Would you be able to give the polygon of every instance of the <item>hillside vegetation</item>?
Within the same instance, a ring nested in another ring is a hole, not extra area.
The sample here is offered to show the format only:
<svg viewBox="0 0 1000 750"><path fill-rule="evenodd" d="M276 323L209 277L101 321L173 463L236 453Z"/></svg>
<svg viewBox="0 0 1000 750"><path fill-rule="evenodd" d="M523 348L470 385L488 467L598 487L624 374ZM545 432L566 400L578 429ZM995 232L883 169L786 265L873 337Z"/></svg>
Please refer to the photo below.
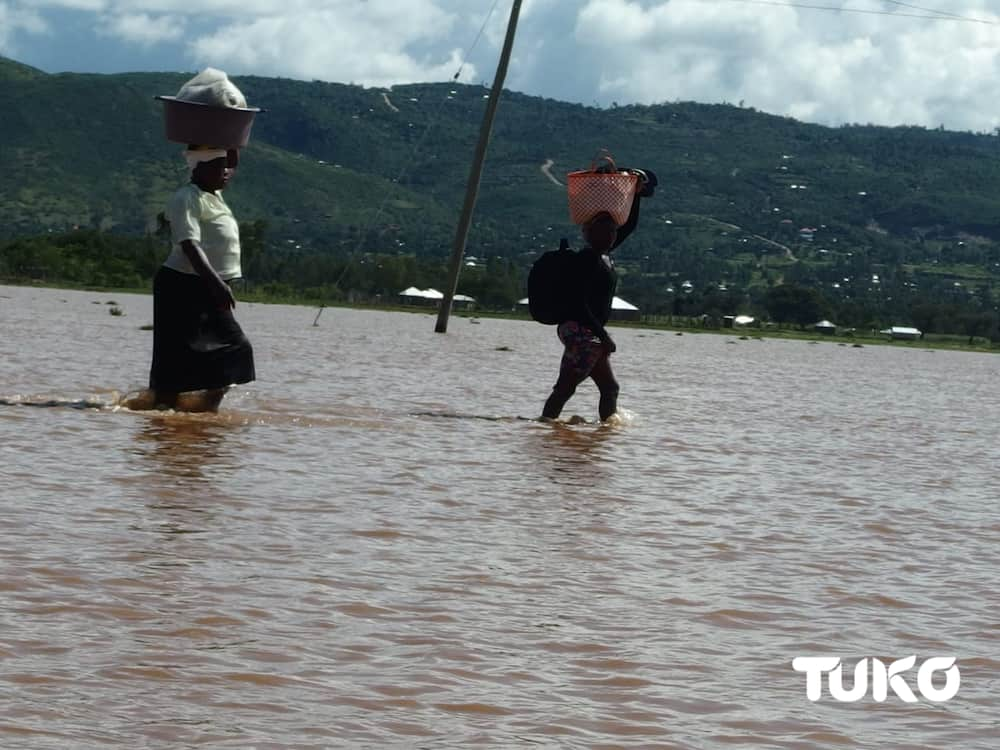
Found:
<svg viewBox="0 0 1000 750"><path fill-rule="evenodd" d="M532 259L566 235L576 242L579 232L569 221L564 191L541 168L551 160L553 177L587 166L603 146L623 165L651 168L661 177L657 196L645 202L640 228L620 250L621 293L649 313L716 316L738 312L768 314L768 292L779 283L813 291L817 310L845 325L870 326L910 323L955 328L995 328L1000 276L1000 170L997 136L908 127L823 127L733 106L684 102L600 109L505 91L495 127L467 252L482 262L467 281L493 307L509 307L522 292L523 277ZM255 235L254 283L277 285L289 293L327 287L334 296L392 295L420 278L432 282L450 249L488 91L481 86L450 84L406 85L387 89L243 76L236 80L252 105L264 107L227 199ZM45 241L86 229L134 240L135 276L143 280L162 240L155 238L157 217L170 193L186 179L179 146L165 141L158 94L173 94L191 74L50 75L0 57L0 243L0 276L58 279L58 266L79 240Z"/></svg>

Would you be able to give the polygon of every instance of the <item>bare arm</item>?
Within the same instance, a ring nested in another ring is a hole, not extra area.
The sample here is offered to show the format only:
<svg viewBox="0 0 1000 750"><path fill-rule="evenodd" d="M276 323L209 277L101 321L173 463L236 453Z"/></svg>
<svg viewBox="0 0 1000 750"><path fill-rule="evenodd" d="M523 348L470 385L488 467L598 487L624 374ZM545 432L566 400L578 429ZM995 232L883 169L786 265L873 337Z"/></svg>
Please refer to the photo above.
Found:
<svg viewBox="0 0 1000 750"><path fill-rule="evenodd" d="M616 239L612 248L616 248L622 244L632 232L636 228L639 216L640 196L638 190L633 198L632 205L629 216L625 223L617 231Z"/></svg>
<svg viewBox="0 0 1000 750"><path fill-rule="evenodd" d="M208 261L204 252L197 243L190 239L181 241L181 248L194 270L206 283L210 293L220 309L230 309L235 307L235 299L230 288L218 274Z"/></svg>
<svg viewBox="0 0 1000 750"><path fill-rule="evenodd" d="M583 307L587 317L582 322L595 333L600 340L605 349L610 353L616 351L616 346L604 326L600 324L588 305L584 303Z"/></svg>
<svg viewBox="0 0 1000 750"><path fill-rule="evenodd" d="M582 306L585 316L581 322L593 331L603 341L611 339L604 326L600 323L588 304L585 301Z"/></svg>

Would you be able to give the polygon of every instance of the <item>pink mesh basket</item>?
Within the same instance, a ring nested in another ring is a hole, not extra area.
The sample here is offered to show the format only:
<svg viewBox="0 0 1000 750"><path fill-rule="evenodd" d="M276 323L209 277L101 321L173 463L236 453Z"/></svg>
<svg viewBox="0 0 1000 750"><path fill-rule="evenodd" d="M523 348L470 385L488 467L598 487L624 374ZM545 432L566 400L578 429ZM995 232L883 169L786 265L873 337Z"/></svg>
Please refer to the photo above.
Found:
<svg viewBox="0 0 1000 750"><path fill-rule="evenodd" d="M612 171L598 171L594 164L589 170L571 172L567 176L567 192L571 219L575 224L583 225L599 213L608 212L619 226L625 225L630 213L639 178L636 174L624 171L618 171L610 155L601 157L611 164Z"/></svg>

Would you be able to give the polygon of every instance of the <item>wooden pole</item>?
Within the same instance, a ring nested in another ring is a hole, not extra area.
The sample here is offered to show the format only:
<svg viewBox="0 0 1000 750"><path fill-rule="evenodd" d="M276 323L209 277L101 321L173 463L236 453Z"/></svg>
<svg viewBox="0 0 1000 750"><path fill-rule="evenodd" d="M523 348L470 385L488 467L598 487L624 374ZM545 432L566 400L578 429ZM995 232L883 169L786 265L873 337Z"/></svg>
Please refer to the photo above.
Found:
<svg viewBox="0 0 1000 750"><path fill-rule="evenodd" d="M435 331L439 333L446 333L454 295L457 290L458 280L481 179L486 152L490 137L511 54L521 4L521 0L514 0L512 7L504 44L482 124L465 195L464 203L453 245L448 278L440 305Z"/></svg>

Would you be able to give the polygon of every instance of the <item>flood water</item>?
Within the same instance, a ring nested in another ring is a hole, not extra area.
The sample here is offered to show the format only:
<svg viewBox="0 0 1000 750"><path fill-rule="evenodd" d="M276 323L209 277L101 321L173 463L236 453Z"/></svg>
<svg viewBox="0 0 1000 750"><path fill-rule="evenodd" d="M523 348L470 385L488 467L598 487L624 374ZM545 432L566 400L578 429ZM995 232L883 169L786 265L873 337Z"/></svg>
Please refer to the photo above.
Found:
<svg viewBox="0 0 1000 750"><path fill-rule="evenodd" d="M997 483L1000 356L617 329L615 363L627 417L620 426L531 422L553 383L561 351L552 328L530 322L453 318L447 335L434 334L432 315L327 309L314 327L315 308L239 304L235 313L255 346L259 381L234 389L217 416L113 410L114 393L143 387L150 360L152 305L148 296L0 287L0 748L705 748L996 748L1000 730L1000 511ZM834 701L824 678L822 698L811 703L793 657L841 656L849 688L859 659L955 656L962 677L958 696L937 704L917 693L916 668L903 675L919 701ZM564 414L596 419L597 389L586 383Z"/></svg>

